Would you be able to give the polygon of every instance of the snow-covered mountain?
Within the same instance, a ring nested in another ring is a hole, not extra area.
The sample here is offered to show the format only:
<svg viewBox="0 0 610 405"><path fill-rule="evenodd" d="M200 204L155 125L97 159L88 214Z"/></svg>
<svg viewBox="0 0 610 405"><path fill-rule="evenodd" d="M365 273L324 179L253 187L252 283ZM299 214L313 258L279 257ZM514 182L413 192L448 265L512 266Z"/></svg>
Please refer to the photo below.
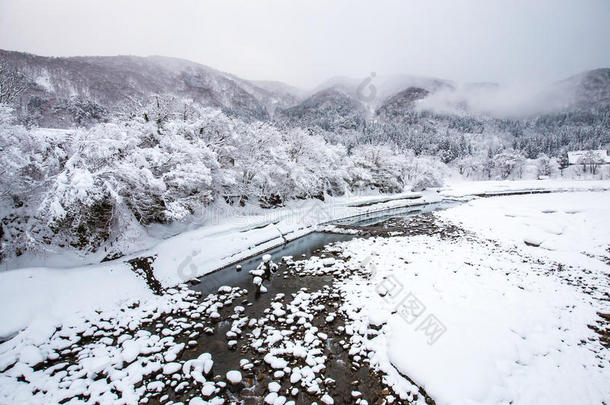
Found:
<svg viewBox="0 0 610 405"><path fill-rule="evenodd" d="M406 75L370 75L364 78L334 77L308 92L277 81L251 81L187 60L158 56L143 57L127 56L95 57L45 57L24 53L0 50L0 60L10 68L19 72L27 88L18 103L18 114L23 123L49 127L88 126L108 119L111 115L128 110L152 95L158 94L190 99L199 104L218 108L228 114L247 120L275 120L297 125L316 125L326 130L337 128L362 129L364 120L403 115L416 110L432 112L436 114L478 117L513 118L534 117L551 113L602 109L610 105L610 69L598 69L582 73L549 85L537 83L517 86L502 86L491 83L459 83L435 78Z"/></svg>
<svg viewBox="0 0 610 405"><path fill-rule="evenodd" d="M298 92L287 86L282 87L248 81L203 65L180 59L157 56L144 57L124 56L102 57L79 57L59 58L38 56L24 53L0 50L0 59L11 68L19 72L28 87L20 100L20 116L28 123L50 127L67 127L75 125L89 125L106 119L110 115L141 101L152 94L162 94L191 99L201 105L217 107L227 113L245 119L266 120L277 107L283 108L296 104L300 99Z"/></svg>
<svg viewBox="0 0 610 405"><path fill-rule="evenodd" d="M402 74L386 75L379 75L373 72L369 75L361 78L339 77L335 77L325 81L314 89L314 93L329 88L339 88L351 95L359 99L365 104L374 109L378 107L389 98L406 89L413 87L422 88L430 92L437 91L441 89L454 89L456 84L450 81L436 78L418 76Z"/></svg>
<svg viewBox="0 0 610 405"><path fill-rule="evenodd" d="M518 119L535 117L542 115L588 110L600 110L610 105L610 69L596 69L579 74L558 82L549 84L539 83L524 83L517 85L501 86L494 83L469 83L459 84L436 80L406 87L387 97L379 105L376 111L388 113L392 111L398 115L404 110L432 111L436 113Z"/></svg>
<svg viewBox="0 0 610 405"><path fill-rule="evenodd" d="M277 119L287 121L294 125L306 127L316 126L331 132L348 129L358 130L363 127L366 117L366 110L365 105L352 94L350 94L344 87L334 86L317 92L295 106L282 110L277 113Z"/></svg>
<svg viewBox="0 0 610 405"><path fill-rule="evenodd" d="M377 111L377 114L389 117L395 114L399 114L404 109L413 110L419 100L425 99L431 92L423 88L415 87L410 87L388 98L380 107Z"/></svg>
<svg viewBox="0 0 610 405"><path fill-rule="evenodd" d="M604 107L610 105L610 68L604 68L584 72L557 83L556 88L557 93L565 93L571 97L568 104L568 108L575 109L587 109Z"/></svg>

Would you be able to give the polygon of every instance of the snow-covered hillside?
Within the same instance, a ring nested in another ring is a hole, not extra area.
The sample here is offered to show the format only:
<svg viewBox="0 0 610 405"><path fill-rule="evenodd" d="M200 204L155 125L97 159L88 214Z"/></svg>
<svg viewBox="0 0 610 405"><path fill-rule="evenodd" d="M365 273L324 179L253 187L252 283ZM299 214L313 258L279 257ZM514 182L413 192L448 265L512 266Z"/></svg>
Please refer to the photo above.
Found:
<svg viewBox="0 0 610 405"><path fill-rule="evenodd" d="M127 112L153 95L173 96L196 101L199 105L219 108L229 114L236 115L243 119L266 120L274 108L291 106L299 101L299 96L286 87L275 91L274 87L254 83L200 64L181 59L155 56L145 58L132 56L51 58L16 52L0 50L0 60L7 66L18 71L26 85L26 90L21 97L19 115L23 122L40 126L67 128L74 126L88 126L98 122L105 122L114 115Z"/></svg>

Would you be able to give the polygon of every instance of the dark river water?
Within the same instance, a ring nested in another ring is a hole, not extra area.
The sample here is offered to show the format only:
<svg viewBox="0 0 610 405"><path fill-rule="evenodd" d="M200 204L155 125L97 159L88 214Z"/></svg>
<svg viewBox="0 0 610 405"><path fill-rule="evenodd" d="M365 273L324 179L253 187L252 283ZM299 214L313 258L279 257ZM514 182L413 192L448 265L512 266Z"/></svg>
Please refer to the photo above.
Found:
<svg viewBox="0 0 610 405"><path fill-rule="evenodd" d="M292 256L296 259L304 259L310 257L314 251L334 242L350 240L358 235L338 234L326 232L314 232L283 245L223 268L199 278L200 282L193 284L191 288L206 295L216 291L221 286L225 285L250 289L251 285L251 277L247 271L254 269L261 263L263 255L270 254L274 262L279 262L283 256ZM368 213L330 222L329 225L360 226L373 226L392 218L402 218L449 208L460 204L455 201L443 201L435 203L392 209ZM286 292L281 290L275 291L270 290L269 293ZM241 272L236 270L238 265L242 268Z"/></svg>
<svg viewBox="0 0 610 405"><path fill-rule="evenodd" d="M209 352L214 360L214 374L223 375L228 371L239 369L240 359L247 357L253 360L257 357L251 352L244 353L240 349L245 340L241 339L236 351L228 347L225 335L231 328L231 317L234 305L243 305L245 309L244 315L252 319L264 317L276 295L281 292L288 297L304 288L311 292L332 288L334 280L333 276L300 276L286 271L286 265L280 264L278 272L270 277L264 284L268 293L257 295L249 271L257 268L264 254L269 254L274 262L282 264L282 257L292 256L294 260L306 259L314 255L325 257L329 252L324 250L325 246L335 242L351 240L359 235L325 232L315 232L275 248L218 270L191 282L191 288L202 293L204 297L211 293L217 292L219 287L226 285L247 290L246 294L221 311L221 320L217 323L213 334L200 336L195 347L188 348L181 356L184 360L196 357L203 352ZM351 393L355 388L373 403L383 397L381 381L366 364L354 364L341 344L343 337L336 333L338 326L344 321L340 319L331 327L324 324L323 317L314 321L328 336L324 354L328 356L326 376L337 381L331 392L339 403L352 403ZM344 227L369 227L394 218L403 218L456 206L459 202L443 201L437 203L392 209L359 215L328 223L328 225L340 225ZM266 373L257 371L246 378L248 390L228 394L231 399L243 403L260 403L260 399L265 395L267 384L274 379ZM302 392L296 397L296 403L311 403L312 399ZM253 402L245 401L246 393L259 399ZM183 399L170 394L170 398L179 401ZM250 329L245 326L244 334Z"/></svg>

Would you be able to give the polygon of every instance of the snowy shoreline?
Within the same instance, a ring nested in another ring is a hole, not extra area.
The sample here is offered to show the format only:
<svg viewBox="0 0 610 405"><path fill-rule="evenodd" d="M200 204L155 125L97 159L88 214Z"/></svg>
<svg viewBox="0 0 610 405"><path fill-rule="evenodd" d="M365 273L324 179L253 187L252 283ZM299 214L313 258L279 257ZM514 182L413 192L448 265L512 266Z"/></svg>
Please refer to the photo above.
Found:
<svg viewBox="0 0 610 405"><path fill-rule="evenodd" d="M476 194L542 189L552 191L576 191L610 189L610 181L547 181L489 182L465 182L442 188L439 192L405 193L388 196L367 196L352 198L333 198L324 203L316 200L304 202L299 206L269 211L267 216L241 217L221 219L219 225L205 226L161 241L150 248L106 263L64 268L41 267L16 269L0 273L0 305L3 309L0 320L0 336L10 335L27 326L37 319L54 319L58 322L76 312L116 306L135 296L146 296L151 294L144 281L133 273L126 261L136 257L156 255L154 274L164 287L169 287L213 271L245 258L262 252L315 231L320 224L354 215L413 205L437 202L444 198L471 198ZM353 207L361 203L372 204L362 207ZM415 195L423 195L418 199L411 199ZM374 204L378 199L384 202Z"/></svg>

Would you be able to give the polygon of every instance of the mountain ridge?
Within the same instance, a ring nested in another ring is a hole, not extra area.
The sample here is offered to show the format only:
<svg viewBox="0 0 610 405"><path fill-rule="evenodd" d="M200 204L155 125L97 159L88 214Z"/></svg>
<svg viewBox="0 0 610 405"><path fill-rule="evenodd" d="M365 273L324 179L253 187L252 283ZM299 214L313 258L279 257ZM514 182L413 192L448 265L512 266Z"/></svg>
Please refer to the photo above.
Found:
<svg viewBox="0 0 610 405"><path fill-rule="evenodd" d="M610 68L600 68L576 74L547 86L530 87L523 89L508 89L495 83L470 83L460 84L449 80L409 75L370 76L364 79L333 77L309 92L278 81L247 80L203 64L179 58L154 55L144 57L128 55L52 57L14 51L0 50L0 59L21 75L27 84L26 90L17 104L18 117L24 124L60 128L76 126L88 126L107 120L129 104L157 94L189 99L202 105L217 108L228 114L247 120L286 122L290 125L307 125L313 123L328 131L338 127L360 130L365 120L375 120L382 116L397 116L414 111L427 111L443 115L505 118L536 117L544 114L596 109L610 105ZM322 116L328 113L336 115L329 120Z"/></svg>
<svg viewBox="0 0 610 405"><path fill-rule="evenodd" d="M89 125L102 120L105 113L114 112L127 100L142 99L155 94L165 94L183 98L189 98L203 105L220 108L226 113L247 119L266 120L270 118L270 112L278 106L284 107L297 101L293 95L283 93L274 93L251 82L197 63L182 59L159 56L142 57L125 55L111 56L44 57L20 52L0 50L0 59L10 67L20 73L26 82L26 91L20 102L21 116L28 115L35 125L54 127L72 126L70 124ZM84 114L89 116L87 120L70 119L70 110L85 109Z"/></svg>

